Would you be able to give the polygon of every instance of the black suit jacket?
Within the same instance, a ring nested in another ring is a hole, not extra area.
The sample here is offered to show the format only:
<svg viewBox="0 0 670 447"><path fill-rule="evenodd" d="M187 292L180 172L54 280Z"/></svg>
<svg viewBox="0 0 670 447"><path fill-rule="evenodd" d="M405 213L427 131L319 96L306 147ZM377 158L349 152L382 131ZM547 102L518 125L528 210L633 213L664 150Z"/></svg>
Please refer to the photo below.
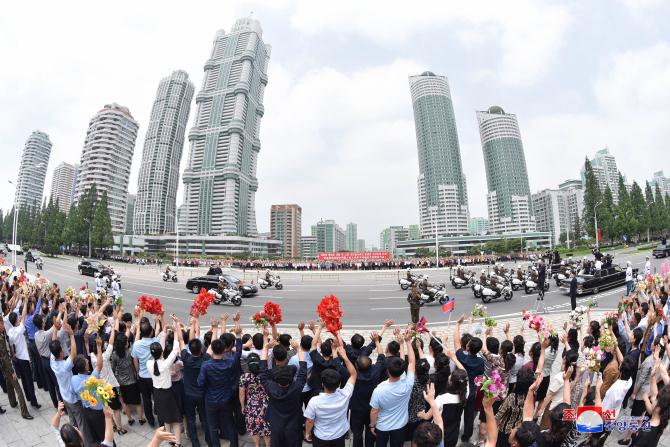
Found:
<svg viewBox="0 0 670 447"><path fill-rule="evenodd" d="M569 291L570 297L576 297L577 293L577 278L575 277L573 277L570 282L570 289Z"/></svg>

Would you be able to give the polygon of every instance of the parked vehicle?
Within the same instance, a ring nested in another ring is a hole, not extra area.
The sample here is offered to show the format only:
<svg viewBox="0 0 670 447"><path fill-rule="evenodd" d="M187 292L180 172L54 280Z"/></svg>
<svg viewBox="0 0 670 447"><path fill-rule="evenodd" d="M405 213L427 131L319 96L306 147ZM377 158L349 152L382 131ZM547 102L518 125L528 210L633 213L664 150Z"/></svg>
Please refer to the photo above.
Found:
<svg viewBox="0 0 670 447"><path fill-rule="evenodd" d="M581 295L591 293L596 294L603 290L624 285L625 283L626 271L617 265L597 270L592 275L581 274L576 276L577 280L577 295ZM569 292L570 288L570 279L566 279L560 282L560 289L565 292ZM639 269L633 268L633 277L636 277Z"/></svg>
<svg viewBox="0 0 670 447"><path fill-rule="evenodd" d="M670 246L668 245L660 244L653 250L652 254L654 258L666 258L664 257L670 256Z"/></svg>

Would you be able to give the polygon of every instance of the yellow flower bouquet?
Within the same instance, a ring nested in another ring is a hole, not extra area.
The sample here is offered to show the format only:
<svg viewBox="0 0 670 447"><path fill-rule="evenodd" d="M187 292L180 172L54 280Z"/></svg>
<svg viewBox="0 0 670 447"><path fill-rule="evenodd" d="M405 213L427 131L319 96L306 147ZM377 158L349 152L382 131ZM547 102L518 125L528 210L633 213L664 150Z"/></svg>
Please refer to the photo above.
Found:
<svg viewBox="0 0 670 447"><path fill-rule="evenodd" d="M115 393L111 385L103 380L92 376L84 381L84 390L79 394L83 402L87 402L91 407L95 407L99 402L106 406L115 396Z"/></svg>

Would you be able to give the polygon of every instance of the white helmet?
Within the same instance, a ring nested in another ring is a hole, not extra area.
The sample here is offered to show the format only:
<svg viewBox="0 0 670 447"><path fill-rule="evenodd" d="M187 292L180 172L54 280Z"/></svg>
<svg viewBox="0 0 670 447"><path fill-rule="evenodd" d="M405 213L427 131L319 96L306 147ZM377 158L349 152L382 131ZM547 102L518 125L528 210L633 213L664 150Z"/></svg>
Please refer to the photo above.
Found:
<svg viewBox="0 0 670 447"><path fill-rule="evenodd" d="M482 274L485 274L486 272L485 268L484 270L483 268L481 271Z"/></svg>
<svg viewBox="0 0 670 447"><path fill-rule="evenodd" d="M427 280L429 277L429 275L425 275L424 278L425 279Z"/></svg>
<svg viewBox="0 0 670 447"><path fill-rule="evenodd" d="M223 276L219 276L218 279L220 282L224 280L224 277Z"/></svg>
<svg viewBox="0 0 670 447"><path fill-rule="evenodd" d="M409 272L410 270L411 272L411 268L409 266L406 270Z"/></svg>
<svg viewBox="0 0 670 447"><path fill-rule="evenodd" d="M642 281L644 279L642 275L638 275L637 278L638 281Z"/></svg>
<svg viewBox="0 0 670 447"><path fill-rule="evenodd" d="M95 275L95 277L100 277L101 276L100 272L96 272Z"/></svg>
<svg viewBox="0 0 670 447"><path fill-rule="evenodd" d="M627 261L627 265L630 266L631 264L631 262L629 261Z"/></svg>
<svg viewBox="0 0 670 447"><path fill-rule="evenodd" d="M517 266L517 269L521 269L522 268L521 264L517 264L516 268Z"/></svg>

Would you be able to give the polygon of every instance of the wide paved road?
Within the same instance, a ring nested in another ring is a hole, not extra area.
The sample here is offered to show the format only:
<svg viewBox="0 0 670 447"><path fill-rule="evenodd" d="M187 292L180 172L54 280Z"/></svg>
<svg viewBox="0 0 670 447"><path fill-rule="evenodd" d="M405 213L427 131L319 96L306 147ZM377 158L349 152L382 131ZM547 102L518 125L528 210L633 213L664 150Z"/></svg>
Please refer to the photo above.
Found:
<svg viewBox="0 0 670 447"><path fill-rule="evenodd" d="M314 273L280 272L284 286L283 290L260 290L258 296L245 298L240 309L244 322L248 322L251 315L263 307L266 300L272 300L282 305L284 316L284 322L293 324L300 320L317 319L316 307L322 297L333 293L340 299L345 314L343 322L346 326L359 327L376 327L387 319L394 319L399 323L409 320L409 313L406 301L407 292L401 291L397 283L397 272L376 271L372 272ZM131 309L140 295L146 294L160 298L167 312L173 312L183 318L187 316L195 295L184 288L187 277L205 274L203 269L179 269L179 283L163 283L158 266L135 266L119 263L112 263L115 270L122 275L124 308ZM93 287L94 278L78 275L76 258L46 258L43 273L50 281L59 283L63 291L68 285L78 289L86 282ZM537 295L526 295L519 289L511 301L498 300L487 304L489 315L501 317L518 313L523 309L534 309ZM468 314L475 303L482 303L475 299L470 289L455 290L449 283L447 287L449 295L456 298L456 308L454 318L463 313ZM561 312L569 309L569 297L559 290L552 280L550 289L545 296L546 305L550 312ZM615 308L623 289L619 287L602 292L597 296L600 308ZM616 253L615 261L623 266L628 259L642 270L646 253ZM438 305L424 306L422 313L432 325L447 320ZM223 304L219 306L212 305L205 319L236 310L232 305ZM449 270L427 271L431 282L448 282ZM230 271L246 281L257 281L256 272ZM662 260L651 260L654 267L659 268ZM29 273L35 273L34 264L28 263ZM18 257L18 264L23 266L23 257ZM580 299L585 303L589 296Z"/></svg>

